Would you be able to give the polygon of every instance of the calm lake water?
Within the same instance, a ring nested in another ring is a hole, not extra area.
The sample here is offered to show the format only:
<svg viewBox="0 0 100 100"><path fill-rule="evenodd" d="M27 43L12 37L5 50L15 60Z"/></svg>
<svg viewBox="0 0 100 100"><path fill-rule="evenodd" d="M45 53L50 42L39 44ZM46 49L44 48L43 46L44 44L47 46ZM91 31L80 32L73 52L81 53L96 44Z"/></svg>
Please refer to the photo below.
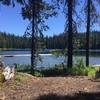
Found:
<svg viewBox="0 0 100 100"><path fill-rule="evenodd" d="M30 51L0 51L0 56L1 56L0 60L4 61L7 65L11 65L15 63L22 64L30 64L31 61L30 60L31 56L30 58ZM43 61L39 61L38 59L37 66L38 67L51 67L55 65L56 64L64 63L65 61L65 57L62 56L58 57L55 56L51 54L40 54L40 56L42 60ZM90 58L90 64L100 64L100 57L96 57L92 56ZM82 58L84 62L85 60L85 56L80 56L82 55L78 56L74 56L73 59L74 64L78 58ZM16 55L13 57L4 57L4 55Z"/></svg>

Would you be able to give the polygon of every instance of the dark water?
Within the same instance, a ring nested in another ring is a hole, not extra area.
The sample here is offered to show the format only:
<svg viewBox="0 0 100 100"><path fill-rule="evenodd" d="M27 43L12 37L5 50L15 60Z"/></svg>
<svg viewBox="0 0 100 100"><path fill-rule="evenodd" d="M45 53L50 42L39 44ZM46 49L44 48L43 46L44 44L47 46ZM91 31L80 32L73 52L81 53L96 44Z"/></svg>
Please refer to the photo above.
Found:
<svg viewBox="0 0 100 100"><path fill-rule="evenodd" d="M11 65L15 63L22 64L30 64L31 61L30 60L31 56L30 58L30 51L0 51L0 55L2 55L3 57L0 58L0 60L4 61L7 65ZM38 60L37 65L37 67L51 67L55 65L56 64L58 64L63 63L67 61L67 57L65 60L65 57L62 56L58 57L55 56L50 54L40 54L40 58L43 60L41 61ZM95 57L97 56L91 56L90 59L90 64L100 64L100 57L99 56ZM74 56L73 59L74 64L75 63L77 59L82 58L84 62L85 60L85 56L79 55L81 56ZM18 55L20 56L8 57L4 57L3 55Z"/></svg>

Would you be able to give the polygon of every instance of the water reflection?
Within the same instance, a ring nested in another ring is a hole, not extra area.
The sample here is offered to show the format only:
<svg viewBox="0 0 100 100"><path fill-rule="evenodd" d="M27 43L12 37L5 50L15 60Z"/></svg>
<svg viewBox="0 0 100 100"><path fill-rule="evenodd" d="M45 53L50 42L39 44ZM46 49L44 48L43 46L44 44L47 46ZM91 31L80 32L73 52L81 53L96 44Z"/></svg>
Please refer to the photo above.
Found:
<svg viewBox="0 0 100 100"><path fill-rule="evenodd" d="M14 55L20 55L21 53L21 56L7 57L2 57L1 60L5 62L7 65L11 65L15 63L22 64L30 64L31 61L29 60L31 59L30 55L30 51L4 51L0 52L1 56L2 55L8 54L6 55L11 54L9 55L14 54L12 55L16 54ZM57 56L52 55L48 54L50 55L46 54L41 54L40 56L42 60L43 61L39 61L38 59L37 66L38 67L51 67L55 65L56 64L64 63L67 62L67 58L66 58L63 56L55 57ZM90 64L100 64L100 57L92 57L94 56L90 57ZM85 63L85 56L74 56L73 58L73 62L76 63L76 60L80 58L82 58Z"/></svg>

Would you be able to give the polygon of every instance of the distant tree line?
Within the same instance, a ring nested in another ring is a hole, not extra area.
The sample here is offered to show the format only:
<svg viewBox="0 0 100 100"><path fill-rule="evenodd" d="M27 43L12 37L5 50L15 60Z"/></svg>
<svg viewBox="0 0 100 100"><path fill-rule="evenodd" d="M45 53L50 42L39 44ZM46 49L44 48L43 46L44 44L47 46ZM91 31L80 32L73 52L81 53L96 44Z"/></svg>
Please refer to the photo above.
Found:
<svg viewBox="0 0 100 100"><path fill-rule="evenodd" d="M21 48L19 49L31 48L31 38L21 36L17 36L13 34L9 34L5 32L0 32L0 48ZM43 48L50 49L65 49L68 45L67 41L68 37L68 35L64 33L60 33L62 34L51 36L49 36L43 37L42 42L39 38L39 42L38 40L39 43L40 49L42 45ZM85 42L86 38L86 34L84 33L76 33L78 34L74 34L73 45L74 49L85 49L86 41ZM100 32L99 31L95 31L91 33L90 36L90 49L100 49L100 35L99 37Z"/></svg>
<svg viewBox="0 0 100 100"><path fill-rule="evenodd" d="M5 32L0 32L0 48L21 48L19 49L30 48L31 47L30 40L30 38L28 38L21 36L16 36L13 34L8 34Z"/></svg>
<svg viewBox="0 0 100 100"><path fill-rule="evenodd" d="M68 42L66 42L68 38L68 35L67 35L63 33L60 33L62 34L46 37L45 38L45 44L47 49L64 49L68 46ZM86 47L85 48L86 44L86 34L84 33L76 33L78 34L74 34L73 45L74 49L85 49ZM100 33L99 31L95 31L91 33L90 34L90 40L89 45L90 43L90 49L100 49L100 35L99 37Z"/></svg>

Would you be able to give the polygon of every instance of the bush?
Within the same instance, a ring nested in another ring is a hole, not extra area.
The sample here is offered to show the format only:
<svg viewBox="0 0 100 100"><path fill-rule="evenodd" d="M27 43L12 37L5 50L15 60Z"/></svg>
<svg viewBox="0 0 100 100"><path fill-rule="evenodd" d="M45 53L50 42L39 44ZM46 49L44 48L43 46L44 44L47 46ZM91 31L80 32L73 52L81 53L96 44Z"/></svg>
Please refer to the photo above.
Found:
<svg viewBox="0 0 100 100"><path fill-rule="evenodd" d="M78 59L76 63L72 68L68 68L67 71L68 72L70 73L68 74L76 75L80 75L87 76L91 79L93 79L99 76L99 73L98 75L100 68L100 67L95 67L91 66L85 67L85 65L82 59Z"/></svg>
<svg viewBox="0 0 100 100"><path fill-rule="evenodd" d="M77 61L75 65L71 68L70 69L68 68L70 74L75 75L86 75L85 66L83 60L84 59L77 59Z"/></svg>
<svg viewBox="0 0 100 100"><path fill-rule="evenodd" d="M64 64L60 64L58 65L53 66L55 67L43 69L42 68L41 72L43 75L44 76L53 76L64 75L66 73L66 69Z"/></svg>
<svg viewBox="0 0 100 100"><path fill-rule="evenodd" d="M29 73L31 69L31 65L21 64L15 64L16 68L18 72L28 72Z"/></svg>
<svg viewBox="0 0 100 100"><path fill-rule="evenodd" d="M77 59L75 66L79 68L81 68L85 67L85 65L83 59Z"/></svg>
<svg viewBox="0 0 100 100"><path fill-rule="evenodd" d="M88 76L90 79L94 79L96 75L96 70L93 69L88 72Z"/></svg>
<svg viewBox="0 0 100 100"><path fill-rule="evenodd" d="M86 68L87 75L90 79L94 79L99 76L98 74L100 67L96 67L90 66Z"/></svg>
<svg viewBox="0 0 100 100"><path fill-rule="evenodd" d="M43 74L41 72L37 71L36 71L31 75L38 77L43 77Z"/></svg>
<svg viewBox="0 0 100 100"><path fill-rule="evenodd" d="M48 76L52 76L65 75L71 74L72 75L76 75L87 76L91 79L95 78L99 76L100 76L100 67L95 67L91 66L85 67L85 65L82 59L77 59L77 61L75 65L73 67L67 68L67 65L62 64L64 63L57 65L53 66L55 67L50 68L36 69L35 69L34 73L31 74L38 77ZM31 67L30 65L23 65L17 64L17 71L20 71L30 73ZM21 80L19 78L16 79Z"/></svg>
<svg viewBox="0 0 100 100"><path fill-rule="evenodd" d="M84 68L75 66L73 67L72 67L70 71L72 72L69 72L73 75L86 75L86 72L84 67L82 67Z"/></svg>

